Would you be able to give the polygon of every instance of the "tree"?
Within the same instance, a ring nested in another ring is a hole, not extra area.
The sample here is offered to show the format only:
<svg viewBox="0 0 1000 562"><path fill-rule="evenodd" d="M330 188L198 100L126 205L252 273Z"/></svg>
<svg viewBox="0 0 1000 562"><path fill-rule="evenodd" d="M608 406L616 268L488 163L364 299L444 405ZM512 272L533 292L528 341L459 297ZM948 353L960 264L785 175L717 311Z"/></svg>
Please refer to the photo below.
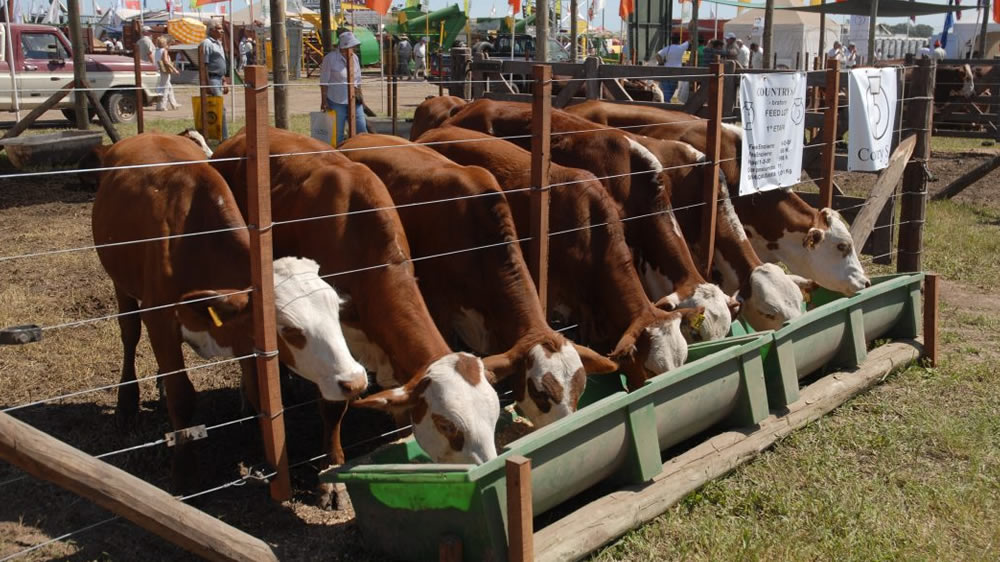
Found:
<svg viewBox="0 0 1000 562"><path fill-rule="evenodd" d="M912 37L929 37L934 33L934 29L931 25L921 24L914 25L908 22L898 24L887 27L890 31L896 34L906 35L907 34Z"/></svg>

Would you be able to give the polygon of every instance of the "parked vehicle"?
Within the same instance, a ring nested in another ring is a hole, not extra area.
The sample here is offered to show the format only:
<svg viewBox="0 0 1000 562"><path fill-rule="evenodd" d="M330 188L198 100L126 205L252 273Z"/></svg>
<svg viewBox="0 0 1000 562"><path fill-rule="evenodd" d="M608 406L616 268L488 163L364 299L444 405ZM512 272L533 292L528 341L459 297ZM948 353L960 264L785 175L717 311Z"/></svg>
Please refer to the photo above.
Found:
<svg viewBox="0 0 1000 562"><path fill-rule="evenodd" d="M40 105L57 90L73 80L74 73L71 44L56 27L31 24L0 24L0 111L14 111L14 84L9 67L13 64L18 103L21 109L30 110ZM133 59L125 56L94 54L86 54L85 58L87 79L113 121L121 123L134 121L137 113L134 66ZM157 101L156 84L159 76L154 66L148 62L141 65L142 104L151 105ZM56 106L68 119L73 120L74 92L60 100Z"/></svg>

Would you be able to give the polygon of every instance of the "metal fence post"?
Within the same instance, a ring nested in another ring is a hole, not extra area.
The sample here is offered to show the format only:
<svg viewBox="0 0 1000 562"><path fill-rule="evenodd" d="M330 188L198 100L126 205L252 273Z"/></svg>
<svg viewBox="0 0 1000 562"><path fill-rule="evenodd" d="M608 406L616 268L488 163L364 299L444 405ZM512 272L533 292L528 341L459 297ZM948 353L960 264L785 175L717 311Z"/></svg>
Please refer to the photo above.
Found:
<svg viewBox="0 0 1000 562"><path fill-rule="evenodd" d="M532 182L530 210L530 236L528 258L528 265L537 288L542 309L547 312L547 296L549 233L549 201L550 197L549 184L551 129L551 67L547 65L534 65L533 70L533 101L531 178Z"/></svg>
<svg viewBox="0 0 1000 562"><path fill-rule="evenodd" d="M924 310L923 322L924 352L930 367L935 367L938 363L938 316L939 304L938 275L929 273L925 277Z"/></svg>
<svg viewBox="0 0 1000 562"><path fill-rule="evenodd" d="M279 501L289 498L291 493L281 393L278 375L277 340L274 297L273 263L268 127L268 76L266 66L247 66L245 74L246 94L246 107L248 218L251 249L251 274L254 296L252 300L254 333L254 344L257 351L256 364L261 416L261 427L266 459L277 473L270 483L271 497Z"/></svg>
<svg viewBox="0 0 1000 562"><path fill-rule="evenodd" d="M719 181L721 142L721 130L723 107L723 63L714 62L709 65L711 74L708 79L708 119L706 135L706 160L711 163L704 167L704 182L703 186L704 202L702 208L700 244L703 254L704 271L707 278L711 278L711 274L714 251L718 200L719 196Z"/></svg>
<svg viewBox="0 0 1000 562"><path fill-rule="evenodd" d="M913 272L922 269L923 227L926 212L927 190L926 163L930 156L930 142L933 119L933 95L935 82L936 66L929 58L922 58L917 63L917 67L912 74L912 83L908 90L915 99L909 101L912 105L905 119L905 127L916 129L917 143L912 158L907 165L903 176L897 271L902 272Z"/></svg>
<svg viewBox="0 0 1000 562"><path fill-rule="evenodd" d="M207 106L207 98L206 87L208 83L207 72L207 66L204 64L199 64L199 90L200 108L199 112L201 125L199 131L206 140L208 139L207 130L207 117L208 113ZM203 44L199 49L199 61L207 61L205 46Z"/></svg>
<svg viewBox="0 0 1000 562"><path fill-rule="evenodd" d="M840 60L830 59L827 63L826 78L824 90L824 100L826 107L824 114L824 126L822 134L822 140L820 168L822 176L819 183L821 208L833 208L833 179L835 168L835 159L838 123L838 111L840 80Z"/></svg>

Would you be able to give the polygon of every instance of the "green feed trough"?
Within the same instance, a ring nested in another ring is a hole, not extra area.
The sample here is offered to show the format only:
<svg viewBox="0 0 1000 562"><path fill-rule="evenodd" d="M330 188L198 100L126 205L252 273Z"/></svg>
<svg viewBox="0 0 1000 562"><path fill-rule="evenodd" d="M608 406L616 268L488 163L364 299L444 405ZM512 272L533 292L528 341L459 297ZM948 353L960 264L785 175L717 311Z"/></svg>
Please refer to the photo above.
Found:
<svg viewBox="0 0 1000 562"><path fill-rule="evenodd" d="M508 444L497 458L479 466L428 464L429 460L413 439L386 447L374 455L374 463L322 474L322 481L346 483L365 542L393 559L419 560L436 559L441 538L450 534L461 539L465 560L503 560L507 557L505 460L515 454L531 458L532 508L536 517L598 484L620 485L647 481L662 471L661 452L707 430L754 426L767 416L769 408L781 408L798 398L799 379L827 366L850 367L865 359L867 344L881 337L916 338L920 324L920 292L923 273L873 278L873 285L850 298L819 290L813 297L813 309L774 332L753 333L690 346L686 365L651 379L633 393L626 392L619 375L591 376L577 413Z"/></svg>

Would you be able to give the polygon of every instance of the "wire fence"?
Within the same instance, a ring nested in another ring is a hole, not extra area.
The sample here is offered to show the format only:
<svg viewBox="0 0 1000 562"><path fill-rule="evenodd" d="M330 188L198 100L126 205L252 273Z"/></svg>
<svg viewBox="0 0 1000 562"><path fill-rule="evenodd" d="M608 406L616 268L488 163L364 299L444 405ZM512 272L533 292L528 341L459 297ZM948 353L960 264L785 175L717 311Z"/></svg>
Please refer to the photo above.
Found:
<svg viewBox="0 0 1000 562"><path fill-rule="evenodd" d="M279 229L288 225L439 205L445 206L461 202L557 188L570 189L595 180L602 183L687 169L700 172L703 167L739 162L738 156L715 161L701 160L612 174L594 175L580 179L498 191L485 188L478 193L364 208L336 213L324 213L272 221L268 229ZM210 245L212 237L258 228L250 223L236 226L189 232L173 232L159 236L62 248L52 248L0 255L0 266L20 266L45 257L134 245L169 242L197 237ZM67 391L6 406L0 412L8 414L51 403L147 382L161 381L164 377L230 365L241 361L273 356L275 352L257 350L251 353L139 377L132 380ZM249 288L214 296L163 303L145 303L146 307L97 316L71 319L40 326L42 333L69 332L73 328L174 307L242 294L255 295L255 289ZM617 221L588 221L544 233L550 238L593 229L608 228L618 221L622 224L671 216L675 213L724 203L731 194L722 192L716 200L670 206L622 217ZM0 174L0 180L9 180L164 167L203 165L207 162L247 162L247 156L217 159L149 163L68 170L40 171ZM272 164L286 158L369 150L387 150L417 146L432 147L450 144L529 140L531 133L504 136L412 143L395 146L344 148L270 154ZM408 256L406 262L415 263L531 242L534 237L520 235L494 242L475 244L444 251ZM243 486L252 481L267 481L277 474L276 469L250 469L241 476L177 498L184 501ZM608 131L634 133L644 128L707 121L698 118L638 124L552 131L552 137L601 133ZM115 515L44 541L2 558L0 562L28 554L56 542L63 541L120 519ZM168 438L159 437L94 454L95 459L106 459L168 445ZM259 421L264 413L238 416L204 426L208 439L216 438L219 430ZM343 276L390 267L400 262L388 261L325 272L318 277L331 283ZM344 447L345 451L353 451L409 431L411 427L405 426L356 441ZM895 217L888 223L875 226L874 231L888 229L892 233L907 225L923 224L923 220ZM290 470L312 466L328 454L324 452L289 463ZM642 75L639 79L704 79L711 74L671 75ZM899 139L905 133L926 133L929 128L902 124L891 131ZM841 178L850 174L842 172L829 176L804 179L788 189L816 184L827 178ZM907 102L931 100L932 96L901 95L898 99L901 112ZM281 408L273 416L318 403L317 398ZM871 203L865 202L839 207L840 212L859 211ZM890 251L881 253L872 259L892 258L905 251L894 247ZM0 489L24 480L30 476L22 475L0 482ZM316 83L292 83L279 85L291 87L317 87ZM812 142L803 149L827 147L829 142ZM571 77L560 82L608 79ZM892 194L889 204L894 205L899 197L912 193ZM849 142L841 137L830 141L841 147ZM564 333L579 326L571 324L556 330ZM809 108L813 112L832 110L832 106ZM847 104L835 104L838 109L848 108ZM469 83L467 79L445 83ZM724 120L732 121L739 116L727 116Z"/></svg>

